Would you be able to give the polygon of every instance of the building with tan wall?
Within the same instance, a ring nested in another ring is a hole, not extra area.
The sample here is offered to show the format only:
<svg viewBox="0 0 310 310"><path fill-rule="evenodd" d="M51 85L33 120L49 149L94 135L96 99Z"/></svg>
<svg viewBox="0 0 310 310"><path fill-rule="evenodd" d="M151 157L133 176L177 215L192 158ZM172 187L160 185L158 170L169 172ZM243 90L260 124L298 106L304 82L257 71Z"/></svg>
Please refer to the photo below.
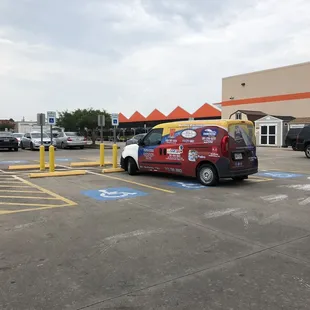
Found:
<svg viewBox="0 0 310 310"><path fill-rule="evenodd" d="M228 118L234 113L239 110L260 111L270 115L278 115L298 117L310 116L310 62L299 64L239 75L223 78L222 83L222 118Z"/></svg>

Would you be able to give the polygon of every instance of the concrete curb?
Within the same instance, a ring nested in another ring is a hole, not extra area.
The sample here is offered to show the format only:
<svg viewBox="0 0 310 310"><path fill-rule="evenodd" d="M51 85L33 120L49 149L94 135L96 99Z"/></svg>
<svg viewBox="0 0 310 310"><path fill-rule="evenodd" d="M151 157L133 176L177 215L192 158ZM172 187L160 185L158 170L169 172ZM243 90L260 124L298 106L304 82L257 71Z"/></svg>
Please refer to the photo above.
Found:
<svg viewBox="0 0 310 310"><path fill-rule="evenodd" d="M31 178L35 178L50 177L54 177L69 176L84 175L86 174L86 170L70 170L66 171L58 171L54 172L38 173L30 173L29 176Z"/></svg>

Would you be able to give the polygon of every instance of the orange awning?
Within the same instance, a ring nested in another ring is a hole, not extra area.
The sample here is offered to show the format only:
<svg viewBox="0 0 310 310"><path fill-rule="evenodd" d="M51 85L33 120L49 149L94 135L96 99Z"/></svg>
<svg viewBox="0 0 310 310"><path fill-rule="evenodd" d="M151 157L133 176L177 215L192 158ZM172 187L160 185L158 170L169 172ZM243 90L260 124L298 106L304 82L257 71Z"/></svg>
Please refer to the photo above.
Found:
<svg viewBox="0 0 310 310"><path fill-rule="evenodd" d="M167 120L184 119L186 119L192 117L191 114L179 106L178 106L167 116Z"/></svg>
<svg viewBox="0 0 310 310"><path fill-rule="evenodd" d="M192 115L192 117L197 118L202 118L217 117L221 117L221 111L217 109L211 105L207 103L205 103L205 104L195 111Z"/></svg>
<svg viewBox="0 0 310 310"><path fill-rule="evenodd" d="M129 118L128 122L143 122L145 121L145 117L139 112L137 111Z"/></svg>
<svg viewBox="0 0 310 310"><path fill-rule="evenodd" d="M155 109L146 117L146 121L153 121L166 120L166 116L163 113L156 109Z"/></svg>
<svg viewBox="0 0 310 310"><path fill-rule="evenodd" d="M119 123L123 123L128 122L127 116L126 118L122 113L119 113Z"/></svg>

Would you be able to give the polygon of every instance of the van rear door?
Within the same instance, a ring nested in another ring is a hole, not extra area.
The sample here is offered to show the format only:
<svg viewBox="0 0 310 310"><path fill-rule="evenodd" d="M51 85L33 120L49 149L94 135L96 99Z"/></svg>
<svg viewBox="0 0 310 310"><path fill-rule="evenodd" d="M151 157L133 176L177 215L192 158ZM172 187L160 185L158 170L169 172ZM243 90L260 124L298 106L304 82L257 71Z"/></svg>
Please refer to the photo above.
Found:
<svg viewBox="0 0 310 310"><path fill-rule="evenodd" d="M230 166L232 170L240 170L253 168L257 167L256 147L254 126L248 123L244 123L241 121L240 123L230 124L228 128L229 138L229 150Z"/></svg>

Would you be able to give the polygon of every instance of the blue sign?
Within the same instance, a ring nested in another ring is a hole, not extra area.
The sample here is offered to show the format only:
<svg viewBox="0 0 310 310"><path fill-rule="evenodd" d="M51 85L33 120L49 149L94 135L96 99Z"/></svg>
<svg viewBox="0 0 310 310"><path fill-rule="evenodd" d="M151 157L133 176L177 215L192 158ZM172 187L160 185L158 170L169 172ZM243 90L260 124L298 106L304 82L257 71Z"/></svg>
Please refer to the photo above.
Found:
<svg viewBox="0 0 310 310"><path fill-rule="evenodd" d="M0 165L4 165L17 164L24 164L29 162L25 160L16 160L14 161L0 161Z"/></svg>
<svg viewBox="0 0 310 310"><path fill-rule="evenodd" d="M114 126L118 126L119 124L119 115L116 113L112 113L111 115L112 125Z"/></svg>
<svg viewBox="0 0 310 310"><path fill-rule="evenodd" d="M195 182L179 181L177 182L171 182L165 183L170 186L171 186L188 190L195 190L205 188L207 187Z"/></svg>
<svg viewBox="0 0 310 310"><path fill-rule="evenodd" d="M140 197L148 195L148 193L129 188L125 187L122 187L118 188L109 188L97 190L92 190L84 191L81 193L87 196L96 200L103 201L116 200L133 198Z"/></svg>
<svg viewBox="0 0 310 310"><path fill-rule="evenodd" d="M265 172L260 172L255 175L266 177L279 178L285 179L288 178L294 178L303 176L302 174L298 174L287 172L281 172L271 171L267 171Z"/></svg>
<svg viewBox="0 0 310 310"><path fill-rule="evenodd" d="M52 125L55 124L55 119L56 118L52 117L48 119L48 124Z"/></svg>

